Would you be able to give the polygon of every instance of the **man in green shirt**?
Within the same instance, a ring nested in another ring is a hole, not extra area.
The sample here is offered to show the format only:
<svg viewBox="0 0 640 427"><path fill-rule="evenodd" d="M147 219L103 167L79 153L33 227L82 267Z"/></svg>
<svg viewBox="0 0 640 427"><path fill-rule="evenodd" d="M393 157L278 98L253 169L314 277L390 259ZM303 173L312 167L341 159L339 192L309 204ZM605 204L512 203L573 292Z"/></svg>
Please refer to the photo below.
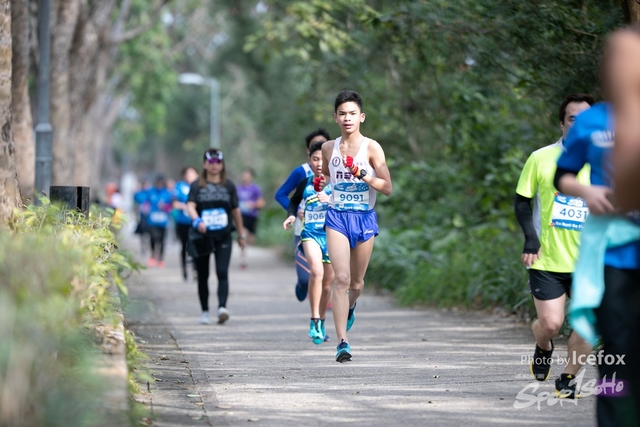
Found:
<svg viewBox="0 0 640 427"><path fill-rule="evenodd" d="M531 373L537 381L545 381L550 375L554 345L552 339L557 336L564 322L566 296L570 294L573 271L578 252L580 230L588 214L588 208L583 200L558 193L553 184L557 160L563 149L563 142L577 115L594 104L593 98L586 94L573 94L566 97L559 109L559 122L563 137L555 143L533 152L528 159L523 169L516 189L515 214L526 238L521 260L529 272L529 285L538 317L532 327L536 342L534 355L530 362ZM576 393L575 378L591 348L575 331L569 338L567 361L564 372L556 381L556 393L557 397L572 398L579 397ZM587 166L577 175L580 181L589 186L589 171Z"/></svg>

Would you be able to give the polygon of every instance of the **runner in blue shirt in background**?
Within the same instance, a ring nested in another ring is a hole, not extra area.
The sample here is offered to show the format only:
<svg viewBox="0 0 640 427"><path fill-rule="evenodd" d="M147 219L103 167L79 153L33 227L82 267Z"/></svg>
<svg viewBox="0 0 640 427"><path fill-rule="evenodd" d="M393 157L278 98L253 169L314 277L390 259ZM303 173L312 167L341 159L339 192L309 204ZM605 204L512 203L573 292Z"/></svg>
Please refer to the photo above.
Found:
<svg viewBox="0 0 640 427"><path fill-rule="evenodd" d="M162 175L158 175L154 182L154 186L143 192L136 193L135 202L141 205L148 204L149 212L147 219L148 230L150 235L151 253L147 263L148 267L156 267L163 268L165 264L163 260L164 252L164 243L166 231L169 221L169 214L171 207L173 197L166 187L166 183L165 179Z"/></svg>
<svg viewBox="0 0 640 427"><path fill-rule="evenodd" d="M199 175L196 169L191 166L183 168L181 175L183 180L177 182L174 189L173 194L174 199L173 204L173 212L176 225L176 234L181 244L181 263L184 280L188 280L187 266L187 251L189 228L190 230L192 222L187 211L187 202L191 183L197 180Z"/></svg>
<svg viewBox="0 0 640 427"><path fill-rule="evenodd" d="M316 182L320 179L322 171L322 141L311 145L309 153L309 163L314 171L314 175L301 180L290 200L287 219L283 223L284 230L289 230L297 219L298 206L303 205L304 209L303 225L300 237L302 242L300 249L306 257L310 268L309 289L308 288L311 315L309 331L308 335L316 345L329 340L325 330L325 317L331 294L331 286L334 276L328 253L325 227L325 217L331 193L331 185L326 185L322 191L317 186Z"/></svg>
<svg viewBox="0 0 640 427"><path fill-rule="evenodd" d="M309 279L309 266L306 259L302 253L297 249L301 243L300 235L302 227L301 216L303 213L302 209L298 209L298 217L295 222L294 235L294 250L296 263L297 281L295 288L295 292L296 296L299 301L304 301L307 295ZM288 211L289 205L289 196L295 189L301 180L314 174L308 162L306 162L292 170L287 179L277 191L275 195L275 199L284 209ZM313 144L319 142L327 142L330 138L328 132L320 127L305 137L307 156L309 153L309 147Z"/></svg>
<svg viewBox="0 0 640 427"><path fill-rule="evenodd" d="M640 240L615 247L603 246L601 261L604 265L604 278L594 277L593 282L604 281L604 290L600 303L594 310L597 326L603 345L604 356L600 360L611 361L606 363L599 362L599 373L603 387L597 398L597 412L598 426L638 426L637 412L632 399L634 385L638 386L638 363L630 358L640 325ZM600 216L604 221L593 222L589 218L584 226L580 257L598 250L597 246L606 245L608 233L594 245L585 245L589 233L597 228L592 225L603 224L610 219L611 223L622 218L636 223L638 217L620 214L613 201L610 157L614 143L614 119L611 104L599 103L578 115L566 139L565 150L558 160L554 184L562 193L584 199L592 216ZM591 187L577 182L576 175L587 162L591 165ZM580 292L580 282L576 280L574 284L576 297ZM625 364L615 363L619 356L626 357ZM579 273L580 266L579 262L575 274Z"/></svg>

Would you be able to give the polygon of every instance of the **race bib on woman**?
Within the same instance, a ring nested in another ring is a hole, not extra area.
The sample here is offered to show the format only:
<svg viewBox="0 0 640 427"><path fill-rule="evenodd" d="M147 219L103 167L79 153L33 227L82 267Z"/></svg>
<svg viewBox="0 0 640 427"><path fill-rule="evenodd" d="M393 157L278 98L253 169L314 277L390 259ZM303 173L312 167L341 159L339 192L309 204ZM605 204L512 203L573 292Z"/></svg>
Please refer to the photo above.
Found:
<svg viewBox="0 0 640 427"><path fill-rule="evenodd" d="M211 209L203 210L201 216L202 220L206 227L210 231L216 231L224 229L228 226L228 216L226 210L222 208Z"/></svg>

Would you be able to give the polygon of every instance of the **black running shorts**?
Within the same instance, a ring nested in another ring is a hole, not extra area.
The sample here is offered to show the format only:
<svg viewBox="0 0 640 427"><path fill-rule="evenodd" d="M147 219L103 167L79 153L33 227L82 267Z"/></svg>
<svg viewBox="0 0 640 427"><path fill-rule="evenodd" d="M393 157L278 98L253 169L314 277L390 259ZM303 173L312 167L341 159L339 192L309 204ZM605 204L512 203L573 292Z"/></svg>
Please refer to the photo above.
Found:
<svg viewBox="0 0 640 427"><path fill-rule="evenodd" d="M572 273L560 273L529 269L529 286L531 294L537 299L543 301L552 300L560 297L564 294L570 295L572 280Z"/></svg>
<svg viewBox="0 0 640 427"><path fill-rule="evenodd" d="M243 224L244 228L249 232L255 235L256 231L257 217L242 214Z"/></svg>

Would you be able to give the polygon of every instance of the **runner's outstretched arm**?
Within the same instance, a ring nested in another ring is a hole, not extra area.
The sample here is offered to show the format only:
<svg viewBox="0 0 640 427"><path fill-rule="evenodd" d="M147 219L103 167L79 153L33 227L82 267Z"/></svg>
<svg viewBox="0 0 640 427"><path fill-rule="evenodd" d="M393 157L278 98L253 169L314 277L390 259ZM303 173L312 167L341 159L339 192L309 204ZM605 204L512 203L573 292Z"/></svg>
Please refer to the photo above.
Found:
<svg viewBox="0 0 640 427"><path fill-rule="evenodd" d="M283 209L287 210L289 206L289 195L296 187L302 178L306 178L306 174L304 170L301 166L297 166L291 173L287 179L276 192L275 197L276 201L283 207Z"/></svg>

